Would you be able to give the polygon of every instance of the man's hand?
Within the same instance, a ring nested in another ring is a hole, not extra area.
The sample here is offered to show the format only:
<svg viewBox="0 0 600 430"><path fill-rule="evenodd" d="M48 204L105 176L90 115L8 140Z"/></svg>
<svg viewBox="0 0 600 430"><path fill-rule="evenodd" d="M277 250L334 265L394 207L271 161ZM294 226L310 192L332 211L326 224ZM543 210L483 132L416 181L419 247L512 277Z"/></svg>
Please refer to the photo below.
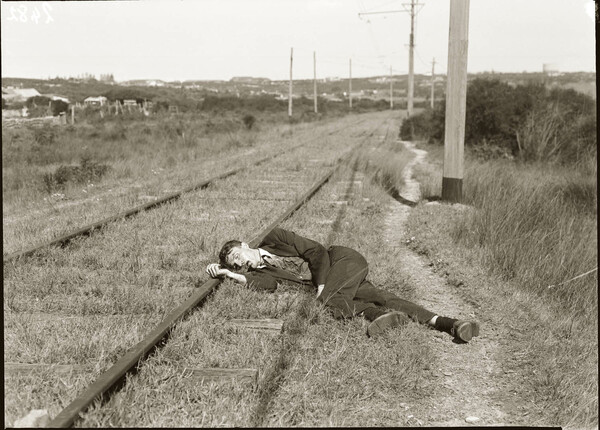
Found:
<svg viewBox="0 0 600 430"><path fill-rule="evenodd" d="M208 265L206 271L212 278L216 278L220 277L225 276L234 280L242 284L246 284L247 280L245 276L231 271L227 269L221 268L220 264L214 263Z"/></svg>
<svg viewBox="0 0 600 430"><path fill-rule="evenodd" d="M230 272L229 270L221 268L221 266L220 265L216 263L212 263L207 266L206 272L213 278L215 278L223 276L227 276Z"/></svg>

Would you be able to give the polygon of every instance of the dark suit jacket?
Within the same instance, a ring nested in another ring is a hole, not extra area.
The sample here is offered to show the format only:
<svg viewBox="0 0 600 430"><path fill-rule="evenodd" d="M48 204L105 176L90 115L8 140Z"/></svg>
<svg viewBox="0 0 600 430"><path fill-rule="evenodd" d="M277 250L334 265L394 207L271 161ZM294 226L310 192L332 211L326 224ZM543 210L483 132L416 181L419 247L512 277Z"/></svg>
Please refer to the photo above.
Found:
<svg viewBox="0 0 600 430"><path fill-rule="evenodd" d="M323 245L315 241L303 237L291 231L276 227L270 232L258 246L259 247L275 255L283 257L299 257L308 263L308 267L310 271L312 279L308 280L302 278L282 269L269 266L251 271L245 274L248 286L258 289L272 292L276 289L278 280L286 280L301 283L311 283L315 286L324 284L330 267L330 261L328 252Z"/></svg>

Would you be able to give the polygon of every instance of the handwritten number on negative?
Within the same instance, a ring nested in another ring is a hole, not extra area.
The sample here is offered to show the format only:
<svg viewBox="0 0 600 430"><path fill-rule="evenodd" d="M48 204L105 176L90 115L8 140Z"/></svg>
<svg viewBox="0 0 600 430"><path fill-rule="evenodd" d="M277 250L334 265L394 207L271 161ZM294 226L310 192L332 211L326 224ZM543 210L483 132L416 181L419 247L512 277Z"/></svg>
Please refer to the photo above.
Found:
<svg viewBox="0 0 600 430"><path fill-rule="evenodd" d="M28 10L26 5L22 5L18 7L12 6L10 8L10 15L7 19L8 21L12 21L24 23L28 22L28 18L27 14ZM47 1L41 5L46 17L45 23L47 24L54 21L54 20L50 13L52 7ZM38 24L41 17L42 16L37 6L33 10L29 19L36 24Z"/></svg>
<svg viewBox="0 0 600 430"><path fill-rule="evenodd" d="M51 9L52 11L52 7L48 2L44 2L42 6L46 14L46 24L47 24L54 21L50 13Z"/></svg>
<svg viewBox="0 0 600 430"><path fill-rule="evenodd" d="M37 7L35 7L33 11L31 16L31 20L37 24L38 24L40 17L41 16L39 11Z"/></svg>

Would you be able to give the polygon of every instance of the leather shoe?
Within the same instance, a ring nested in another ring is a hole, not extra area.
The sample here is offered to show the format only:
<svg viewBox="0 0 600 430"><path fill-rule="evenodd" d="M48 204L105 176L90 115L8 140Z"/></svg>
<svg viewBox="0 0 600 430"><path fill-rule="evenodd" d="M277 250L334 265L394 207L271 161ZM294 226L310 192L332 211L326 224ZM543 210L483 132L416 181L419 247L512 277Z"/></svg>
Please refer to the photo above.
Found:
<svg viewBox="0 0 600 430"><path fill-rule="evenodd" d="M454 323L450 333L454 337L466 342L470 341L473 337L479 336L479 324L478 322L462 320L458 320L454 322Z"/></svg>
<svg viewBox="0 0 600 430"><path fill-rule="evenodd" d="M367 328L367 336L372 337L378 335L391 328L403 326L407 324L410 320L407 314L397 311L392 311L380 316L371 322Z"/></svg>

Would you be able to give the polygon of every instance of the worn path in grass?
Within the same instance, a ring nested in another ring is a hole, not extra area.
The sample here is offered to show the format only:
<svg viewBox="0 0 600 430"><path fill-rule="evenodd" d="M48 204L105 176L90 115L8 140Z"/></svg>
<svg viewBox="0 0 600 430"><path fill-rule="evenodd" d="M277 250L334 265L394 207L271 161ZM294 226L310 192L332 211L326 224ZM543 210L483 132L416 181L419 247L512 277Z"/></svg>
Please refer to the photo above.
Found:
<svg viewBox="0 0 600 430"><path fill-rule="evenodd" d="M432 347L431 367L425 377L434 379L437 383L435 389L428 398L415 398L409 407L418 422L428 426L457 426L472 422L481 425L501 425L505 423L506 413L498 403L494 394L500 384L491 376L501 373L499 364L495 360L499 346L497 336L492 333L489 327L483 324L481 336L473 339L469 344L455 343L448 334L431 330ZM477 304L468 302L455 292L445 279L433 271L430 262L406 247L407 238L406 223L411 207L390 198L389 212L386 218L385 242L392 252L396 252L404 273L410 276L410 282L415 289L415 301L427 308L441 315L464 319L479 319ZM413 167L424 162L426 151L417 149L409 142L405 142L406 147L415 153L415 157L411 161L403 173L405 185L400 194L405 199L416 202L420 196L419 185L412 177Z"/></svg>

